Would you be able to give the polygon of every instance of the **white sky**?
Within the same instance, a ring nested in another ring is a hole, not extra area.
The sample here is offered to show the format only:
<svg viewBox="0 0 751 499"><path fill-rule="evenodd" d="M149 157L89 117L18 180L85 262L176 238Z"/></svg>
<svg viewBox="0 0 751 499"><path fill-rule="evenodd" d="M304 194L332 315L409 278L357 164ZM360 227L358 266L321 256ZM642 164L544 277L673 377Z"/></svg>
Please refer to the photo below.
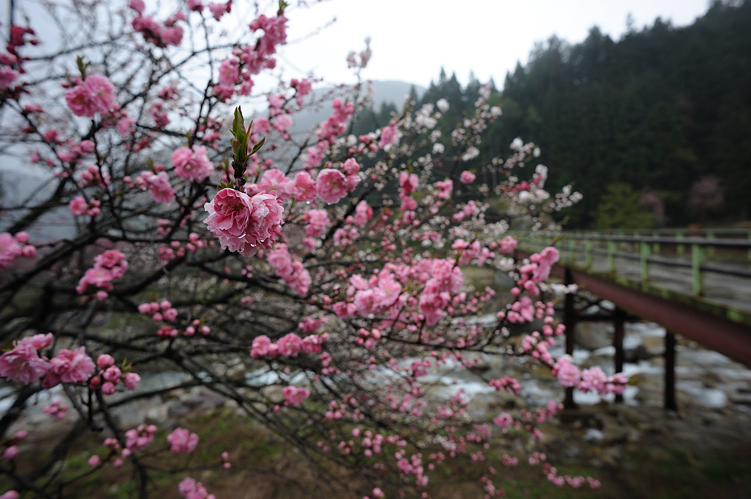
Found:
<svg viewBox="0 0 751 499"><path fill-rule="evenodd" d="M290 65L287 77L302 76L312 69L329 83L352 82L353 78L346 68L345 57L350 50L361 51L364 47L364 38L370 35L373 58L362 76L375 80L400 80L425 86L437 78L442 65L449 76L454 71L462 84L466 84L471 69L480 81L485 82L492 76L501 88L508 70L513 70L518 60L524 65L536 41L544 41L554 34L570 43L578 43L585 39L590 28L595 25L616 41L625 32L627 14L633 15L637 29L653 24L656 17L672 21L673 26L685 26L706 12L710 0L387 0L329 0L308 8L289 9L288 44L279 62ZM335 18L336 22L318 35L292 44Z"/></svg>

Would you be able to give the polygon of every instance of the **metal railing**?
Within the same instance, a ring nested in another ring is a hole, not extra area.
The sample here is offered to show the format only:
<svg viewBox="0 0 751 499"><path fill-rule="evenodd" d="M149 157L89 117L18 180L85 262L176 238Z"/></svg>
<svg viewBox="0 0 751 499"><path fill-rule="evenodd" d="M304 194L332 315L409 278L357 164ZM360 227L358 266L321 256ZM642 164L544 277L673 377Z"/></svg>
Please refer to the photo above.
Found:
<svg viewBox="0 0 751 499"><path fill-rule="evenodd" d="M612 275L619 275L619 260L639 262L639 277L642 282L648 283L654 266L690 269L692 294L699 297L704 295L706 273L712 273L751 279L751 230L747 229L662 229L645 231L569 231L538 233L517 233L521 248L537 251L553 243L561 253L560 262L585 269L604 271ZM596 257L604 257L606 264L604 270L602 258L597 261L599 269L594 269Z"/></svg>

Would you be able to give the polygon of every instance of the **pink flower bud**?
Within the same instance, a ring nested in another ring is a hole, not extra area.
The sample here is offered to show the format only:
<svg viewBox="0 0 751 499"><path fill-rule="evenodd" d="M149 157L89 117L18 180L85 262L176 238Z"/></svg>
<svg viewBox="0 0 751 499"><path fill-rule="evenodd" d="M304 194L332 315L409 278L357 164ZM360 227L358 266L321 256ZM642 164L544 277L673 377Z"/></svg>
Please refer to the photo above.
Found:
<svg viewBox="0 0 751 499"><path fill-rule="evenodd" d="M115 361L115 359L110 355L107 354L103 354L98 357L97 362L97 366L101 369L105 369L109 367L114 365Z"/></svg>
<svg viewBox="0 0 751 499"><path fill-rule="evenodd" d="M18 454L18 450L17 446L13 445L10 445L5 451L3 455L4 459L10 460L15 459L15 458Z"/></svg>
<svg viewBox="0 0 751 499"><path fill-rule="evenodd" d="M130 372L125 375L123 379L123 382L127 390L135 390L141 378L137 373Z"/></svg>
<svg viewBox="0 0 751 499"><path fill-rule="evenodd" d="M89 466L93 467L98 465L100 462L100 457L96 455L94 455L90 457L88 461Z"/></svg>
<svg viewBox="0 0 751 499"><path fill-rule="evenodd" d="M121 376L121 371L118 367L113 365L106 369L103 374L104 379L109 382L116 384L119 380Z"/></svg>

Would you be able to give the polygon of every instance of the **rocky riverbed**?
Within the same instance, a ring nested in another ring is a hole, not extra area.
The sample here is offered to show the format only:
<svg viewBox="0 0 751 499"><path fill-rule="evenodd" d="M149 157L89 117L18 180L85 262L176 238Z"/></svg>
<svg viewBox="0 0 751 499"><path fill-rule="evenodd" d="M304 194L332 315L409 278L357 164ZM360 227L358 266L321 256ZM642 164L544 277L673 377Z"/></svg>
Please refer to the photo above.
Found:
<svg viewBox="0 0 751 499"><path fill-rule="evenodd" d="M704 349L692 342L678 337L676 387L679 411L673 412L662 409L663 385L663 329L653 323L627 323L624 344L627 362L624 369L631 381L622 403L615 403L612 396L601 398L595 394L574 394L578 409L563 411L557 419L543 426L544 438L535 445L557 463L578 463L597 467L618 466L629 451L651 449L659 453L678 448L694 456L728 452L748 460L751 470L751 370L715 352ZM490 419L502 411L512 412L521 408L541 405L552 399L562 400L563 389L545 370L524 365L524 359L511 359L486 356L481 367L487 379L510 375L520 378L523 388L520 398L500 393L466 373L445 365L438 374L424 379L427 391L439 398L448 398L461 388L470 402L470 410L476 418ZM152 422L168 428L182 417L231 406L230 402L202 387L172 389L118 408L115 412L124 428L132 427L144 422ZM602 323L581 323L576 332L578 345L573 357L581 367L598 365L609 374L613 372L612 326ZM41 410L55 400L71 405L59 387L36 396L30 413L11 430L29 429L31 434L57 433L73 422L73 416L57 422ZM181 373L145 374L139 389L146 391L174 387L187 380ZM520 451L529 443L508 441L508 452ZM4 412L13 401L7 396L0 401L0 412ZM562 346L558 346L553 355L562 355ZM0 397L9 393L0 389Z"/></svg>

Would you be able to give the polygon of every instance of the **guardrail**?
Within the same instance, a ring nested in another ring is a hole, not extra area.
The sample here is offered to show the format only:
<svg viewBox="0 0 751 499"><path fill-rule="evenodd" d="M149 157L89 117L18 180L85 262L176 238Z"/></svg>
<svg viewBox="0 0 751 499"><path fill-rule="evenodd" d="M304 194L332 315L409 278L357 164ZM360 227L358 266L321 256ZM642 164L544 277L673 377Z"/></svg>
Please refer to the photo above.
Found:
<svg viewBox="0 0 751 499"><path fill-rule="evenodd" d="M607 264L604 271L618 276L618 262L622 260L639 262L640 278L643 283L649 282L653 265L687 269L691 270L691 292L698 297L704 296L704 283L707 272L751 279L751 229L713 229L709 230L671 229L646 231L569 231L538 233L516 233L522 247L537 251L554 243L561 253L561 264L567 263L588 270L593 269L595 256L605 257Z"/></svg>

